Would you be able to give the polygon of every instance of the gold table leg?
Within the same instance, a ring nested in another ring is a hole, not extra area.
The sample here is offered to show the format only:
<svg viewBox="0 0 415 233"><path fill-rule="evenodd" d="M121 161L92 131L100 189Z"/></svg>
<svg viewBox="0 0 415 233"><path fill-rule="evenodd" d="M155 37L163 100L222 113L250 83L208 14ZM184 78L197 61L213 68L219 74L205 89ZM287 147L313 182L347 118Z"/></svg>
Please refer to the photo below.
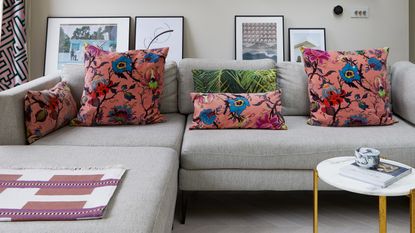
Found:
<svg viewBox="0 0 415 233"><path fill-rule="evenodd" d="M410 196L410 233L415 233L415 189L411 191Z"/></svg>
<svg viewBox="0 0 415 233"><path fill-rule="evenodd" d="M379 199L379 233L386 233L387 231L387 200L386 196L380 196Z"/></svg>
<svg viewBox="0 0 415 233"><path fill-rule="evenodd" d="M314 205L313 223L313 233L318 233L318 178L318 173L316 169L313 172L313 187Z"/></svg>

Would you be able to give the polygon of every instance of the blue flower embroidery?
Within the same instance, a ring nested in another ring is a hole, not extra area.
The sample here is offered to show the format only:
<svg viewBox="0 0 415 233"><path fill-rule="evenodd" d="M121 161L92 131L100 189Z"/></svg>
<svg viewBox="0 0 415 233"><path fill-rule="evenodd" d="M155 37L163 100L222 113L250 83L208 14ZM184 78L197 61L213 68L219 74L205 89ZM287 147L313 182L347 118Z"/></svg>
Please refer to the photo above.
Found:
<svg viewBox="0 0 415 233"><path fill-rule="evenodd" d="M144 58L147 61L151 63L157 63L159 60L160 56L153 53L149 53L145 55Z"/></svg>
<svg viewBox="0 0 415 233"><path fill-rule="evenodd" d="M238 97L234 99L228 99L227 101L229 105L230 111L230 112L235 114L238 116L240 116L242 113L247 107L248 106L250 106L249 100L244 97Z"/></svg>
<svg viewBox="0 0 415 233"><path fill-rule="evenodd" d="M199 117L203 124L208 125L212 125L216 119L217 117L215 113L212 109L205 109L200 113Z"/></svg>
<svg viewBox="0 0 415 233"><path fill-rule="evenodd" d="M370 68L376 71L378 71L382 70L382 68L383 66L381 61L373 57L374 58L369 58L368 63Z"/></svg>
<svg viewBox="0 0 415 233"><path fill-rule="evenodd" d="M360 81L361 79L358 68L356 66L352 65L349 63L347 63L343 68L343 69L339 71L341 77L346 83L350 84L354 82L355 81Z"/></svg>
<svg viewBox="0 0 415 233"><path fill-rule="evenodd" d="M353 127L360 126L364 126L368 124L368 119L362 115L360 114L358 115L353 115L348 118L344 123L344 126Z"/></svg>
<svg viewBox="0 0 415 233"><path fill-rule="evenodd" d="M133 110L129 106L125 105L121 106L116 106L109 111L109 121L113 123L120 124L124 124L129 123L133 120L134 120Z"/></svg>
<svg viewBox="0 0 415 233"><path fill-rule="evenodd" d="M112 62L112 68L115 73L120 74L124 72L132 72L132 62L131 58L130 58L126 56L123 56Z"/></svg>

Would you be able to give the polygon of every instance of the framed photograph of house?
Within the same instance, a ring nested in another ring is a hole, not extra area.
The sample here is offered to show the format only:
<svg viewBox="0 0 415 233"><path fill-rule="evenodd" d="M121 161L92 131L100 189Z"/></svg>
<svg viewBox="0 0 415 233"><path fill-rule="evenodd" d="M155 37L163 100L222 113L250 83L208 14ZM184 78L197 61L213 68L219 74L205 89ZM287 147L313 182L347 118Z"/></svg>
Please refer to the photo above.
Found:
<svg viewBox="0 0 415 233"><path fill-rule="evenodd" d="M272 59L277 62L281 62L284 61L284 16L271 15L263 16L237 15L235 18L235 59L238 60Z"/></svg>
<svg viewBox="0 0 415 233"><path fill-rule="evenodd" d="M130 17L48 17L47 22L46 47L44 69L45 75L61 70L64 64L73 63L77 63L82 64L84 60L84 48L86 44L90 44L95 45L107 51L127 51L129 47Z"/></svg>
<svg viewBox="0 0 415 233"><path fill-rule="evenodd" d="M166 60L170 60L178 62L183 58L183 50L184 44L183 40L184 36L184 16L137 16L135 19L136 26L135 41L135 49L143 49L156 48L169 47L169 52Z"/></svg>
<svg viewBox="0 0 415 233"><path fill-rule="evenodd" d="M325 28L289 28L289 56L291 62L302 62L302 55L300 49L302 47L313 48L326 51L326 35Z"/></svg>

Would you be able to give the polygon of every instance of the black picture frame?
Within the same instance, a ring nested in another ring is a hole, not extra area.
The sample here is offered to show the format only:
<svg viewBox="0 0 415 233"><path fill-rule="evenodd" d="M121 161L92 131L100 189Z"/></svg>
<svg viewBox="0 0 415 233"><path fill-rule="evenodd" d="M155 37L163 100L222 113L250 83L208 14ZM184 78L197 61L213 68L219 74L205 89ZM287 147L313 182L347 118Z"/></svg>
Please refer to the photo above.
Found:
<svg viewBox="0 0 415 233"><path fill-rule="evenodd" d="M185 27L184 29L185 17L183 16L135 16L134 36L134 48L137 49L143 49L148 48L148 46L144 46L144 41L143 43L139 42L139 35L138 37L139 29L138 20L141 19L175 19L179 20L181 24L180 30L182 31L177 34L173 34L172 35L176 38L171 39L178 39L180 35L180 38L181 42L179 43L181 48L177 49L175 48L177 47L167 46L168 44L164 43L156 47L169 47L169 54L167 58L169 60L173 60L177 62L184 58L184 33ZM161 34L157 34L156 37L152 38L151 42L152 41L159 35L163 34L165 32L161 32ZM173 30L173 32L171 33L174 33L174 29L167 29L169 30ZM144 35L140 35L140 37L142 36Z"/></svg>
<svg viewBox="0 0 415 233"><path fill-rule="evenodd" d="M326 30L326 29L327 28L289 28L288 31L288 45L289 55L288 60L291 62L295 62L292 59L293 52L294 51L292 50L296 48L292 48L292 40L293 38L292 33L295 31L319 31L323 36L323 41L322 46L318 46L317 48L321 50L327 50ZM297 58L295 61L296 62L299 62Z"/></svg>
<svg viewBox="0 0 415 233"><path fill-rule="evenodd" d="M118 23L125 23L126 25L120 25L124 27L123 28L122 33L117 32L117 51L122 51L126 51L130 49L130 36L131 16L76 16L72 17L68 16L48 16L46 20L46 33L44 53L44 60L43 75L46 75L55 72L59 71L59 67L56 70L52 67L59 63L58 59L56 59L56 53L50 60L49 58L54 51L54 48L59 54L59 38L52 37L51 32L52 30L51 26L54 22L50 21L56 20L60 20L69 24L73 24L76 23L81 25L83 24L87 25L90 24L92 25L94 23L86 23L87 22L91 22L91 20L98 20L102 19L106 23L111 24ZM118 50L118 35L123 34L122 44L122 49ZM50 44L52 39L54 43L55 42L54 46ZM110 22L112 18L115 22ZM81 22L85 19L85 23ZM126 22L121 22L121 20L125 21ZM117 24L117 27L121 26ZM54 64L48 64L52 62Z"/></svg>
<svg viewBox="0 0 415 233"><path fill-rule="evenodd" d="M235 60L254 60L252 59L245 59L248 58L244 55L243 48L243 39L238 36L243 37L242 30L243 25L239 25L238 19L246 19L245 23L255 23L255 18L259 20L256 23L276 23L275 33L276 47L275 54L271 54L271 58L268 53L259 53L255 59L259 59L270 58L277 62L281 62L285 61L285 41L284 37L285 31L285 19L283 15L235 15L234 20L234 30L235 48L235 52L234 56ZM275 18L273 22L269 21L271 18ZM282 25L279 28L278 25ZM273 38L269 39L273 41ZM272 30L274 29L272 25Z"/></svg>

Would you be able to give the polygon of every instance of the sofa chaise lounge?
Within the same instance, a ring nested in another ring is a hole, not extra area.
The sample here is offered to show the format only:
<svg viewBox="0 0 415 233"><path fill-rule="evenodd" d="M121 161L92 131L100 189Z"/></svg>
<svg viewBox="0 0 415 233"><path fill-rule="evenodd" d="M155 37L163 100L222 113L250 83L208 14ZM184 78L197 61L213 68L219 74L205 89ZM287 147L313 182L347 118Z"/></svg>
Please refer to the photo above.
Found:
<svg viewBox="0 0 415 233"><path fill-rule="evenodd" d="M399 123L391 126L352 128L331 128L306 125L308 111L307 79L302 65L293 63L277 63L278 82L283 92L283 113L289 129L285 131L257 130L189 130L193 109L189 94L193 90L192 69L272 69L276 65L270 60L246 61L229 61L197 59L184 59L177 65L173 63L166 63L165 88L161 101L161 111L167 116L167 121L161 124L140 126L82 127L63 127L29 146L25 145L23 110L23 99L26 92L31 89L40 90L49 88L61 80L68 80L75 98L79 102L83 86L83 67L78 65L67 65L61 74L43 77L0 94L1 119L0 126L0 146L0 167L54 167L122 165L129 169L120 188L110 206L106 219L95 221L16 223L3 224L7 232L19 232L28 227L33 232L55 232L57 228L67 232L102 232L171 232L177 189L183 191L186 197L188 192L236 190L240 191L279 190L312 190L312 170L322 160L336 156L349 156L356 147L366 145L378 148L389 158L415 167L415 95L412 91L415 87L415 80L411 77L415 72L415 65L408 62L395 63L391 70L393 110ZM330 189L327 185L321 189Z"/></svg>

